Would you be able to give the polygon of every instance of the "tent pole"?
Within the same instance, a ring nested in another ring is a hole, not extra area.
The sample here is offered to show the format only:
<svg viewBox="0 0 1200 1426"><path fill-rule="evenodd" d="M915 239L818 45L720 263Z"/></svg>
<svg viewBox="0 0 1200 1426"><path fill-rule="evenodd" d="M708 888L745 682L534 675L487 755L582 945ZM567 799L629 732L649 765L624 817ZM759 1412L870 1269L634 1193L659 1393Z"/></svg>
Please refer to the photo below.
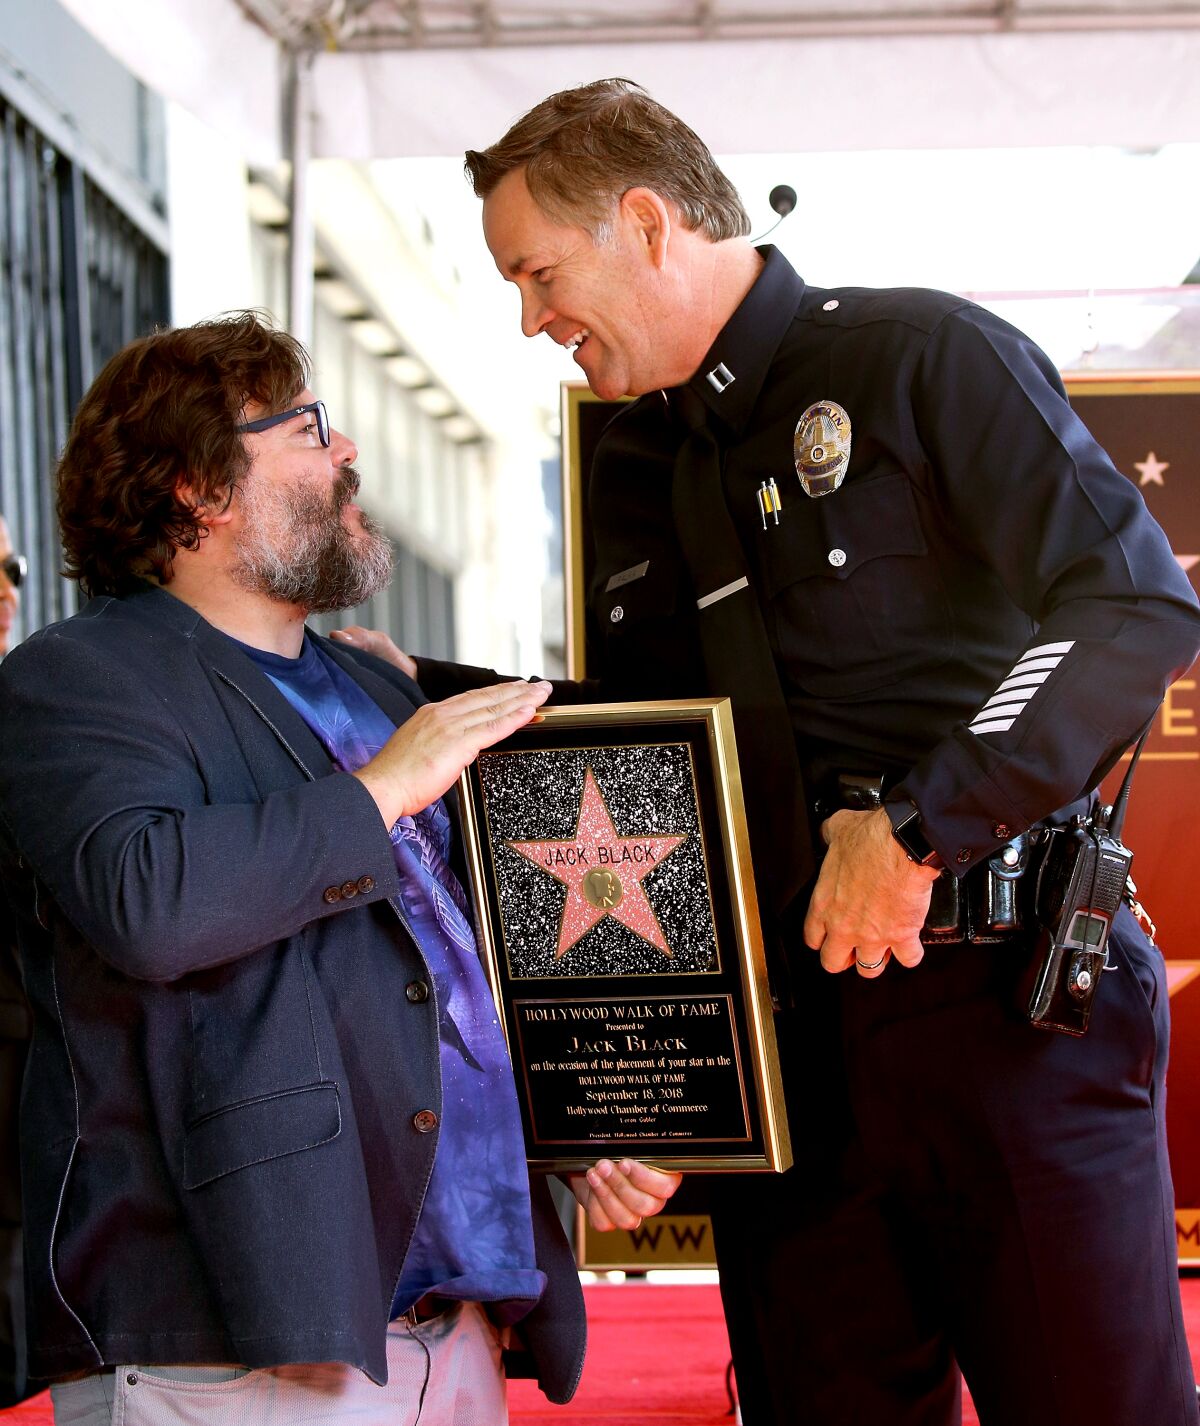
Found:
<svg viewBox="0 0 1200 1426"><path fill-rule="evenodd" d="M287 156L290 166L288 238L288 330L307 347L312 347L314 283L314 235L310 206L309 177L312 143L312 52L293 50L288 54L288 98L285 125Z"/></svg>

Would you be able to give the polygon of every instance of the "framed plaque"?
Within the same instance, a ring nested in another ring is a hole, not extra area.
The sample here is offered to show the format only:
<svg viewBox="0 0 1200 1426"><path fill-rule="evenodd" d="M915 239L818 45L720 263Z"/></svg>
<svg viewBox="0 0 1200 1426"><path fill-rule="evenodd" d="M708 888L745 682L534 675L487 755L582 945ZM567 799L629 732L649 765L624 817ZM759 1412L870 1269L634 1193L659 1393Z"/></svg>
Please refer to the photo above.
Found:
<svg viewBox="0 0 1200 1426"><path fill-rule="evenodd" d="M783 1171L791 1157L728 699L542 708L539 720L483 753L461 777L463 820L483 955L513 1062L530 1162L545 1169L580 1170L601 1157L631 1157L678 1169Z"/></svg>

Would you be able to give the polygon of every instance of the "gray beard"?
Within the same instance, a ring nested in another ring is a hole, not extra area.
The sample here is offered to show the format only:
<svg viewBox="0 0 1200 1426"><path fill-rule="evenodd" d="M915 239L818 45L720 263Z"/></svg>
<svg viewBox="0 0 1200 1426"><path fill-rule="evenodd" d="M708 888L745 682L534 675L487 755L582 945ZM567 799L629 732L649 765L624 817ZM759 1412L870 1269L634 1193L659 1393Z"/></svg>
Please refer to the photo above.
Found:
<svg viewBox="0 0 1200 1426"><path fill-rule="evenodd" d="M337 612L360 605L388 586L393 560L391 545L378 523L365 514L361 515L362 534L351 534L341 522L341 512L357 490L358 476L352 471L343 471L334 489L333 503L315 490L283 494L251 480L237 492L247 518L238 543L240 559L233 575L241 587L283 603L296 605L311 613ZM270 530L272 516L283 529Z"/></svg>

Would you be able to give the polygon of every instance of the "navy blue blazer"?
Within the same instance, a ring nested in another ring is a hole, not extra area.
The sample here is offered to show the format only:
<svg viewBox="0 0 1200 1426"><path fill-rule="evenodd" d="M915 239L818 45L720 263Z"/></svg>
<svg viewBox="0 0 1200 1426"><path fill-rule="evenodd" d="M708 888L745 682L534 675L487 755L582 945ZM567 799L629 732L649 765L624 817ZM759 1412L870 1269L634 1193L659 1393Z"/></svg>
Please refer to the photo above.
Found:
<svg viewBox="0 0 1200 1426"><path fill-rule="evenodd" d="M0 870L16 916L35 1028L23 1103L22 1139L31 1371L46 1378L112 1363L236 1361L251 1366L340 1359L384 1382L386 1329L392 1297L432 1169L438 1133L418 1131L413 1117L442 1108L435 998L409 1000L405 988L430 974L386 900L398 887L392 847L375 803L357 779L339 774L293 707L237 647L171 594L148 585L126 598L96 598L77 615L30 638L0 668ZM532 1182L537 1261L549 1278L544 1299L518 1327L527 1368L554 1402L571 1398L582 1366L585 1330L577 1273L543 1179ZM424 700L414 682L369 654L321 642L398 725Z"/></svg>

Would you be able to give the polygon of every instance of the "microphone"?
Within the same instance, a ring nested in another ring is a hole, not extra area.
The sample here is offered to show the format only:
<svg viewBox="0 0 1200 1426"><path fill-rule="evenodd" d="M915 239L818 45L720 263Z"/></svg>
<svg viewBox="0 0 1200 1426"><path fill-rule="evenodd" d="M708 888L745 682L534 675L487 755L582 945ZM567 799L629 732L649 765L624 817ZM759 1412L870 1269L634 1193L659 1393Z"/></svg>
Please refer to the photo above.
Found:
<svg viewBox="0 0 1200 1426"><path fill-rule="evenodd" d="M797 201L796 191L790 185L782 184L772 188L768 198L769 207L779 216L774 224L757 237L750 239L755 245L776 229L779 225L795 208Z"/></svg>

